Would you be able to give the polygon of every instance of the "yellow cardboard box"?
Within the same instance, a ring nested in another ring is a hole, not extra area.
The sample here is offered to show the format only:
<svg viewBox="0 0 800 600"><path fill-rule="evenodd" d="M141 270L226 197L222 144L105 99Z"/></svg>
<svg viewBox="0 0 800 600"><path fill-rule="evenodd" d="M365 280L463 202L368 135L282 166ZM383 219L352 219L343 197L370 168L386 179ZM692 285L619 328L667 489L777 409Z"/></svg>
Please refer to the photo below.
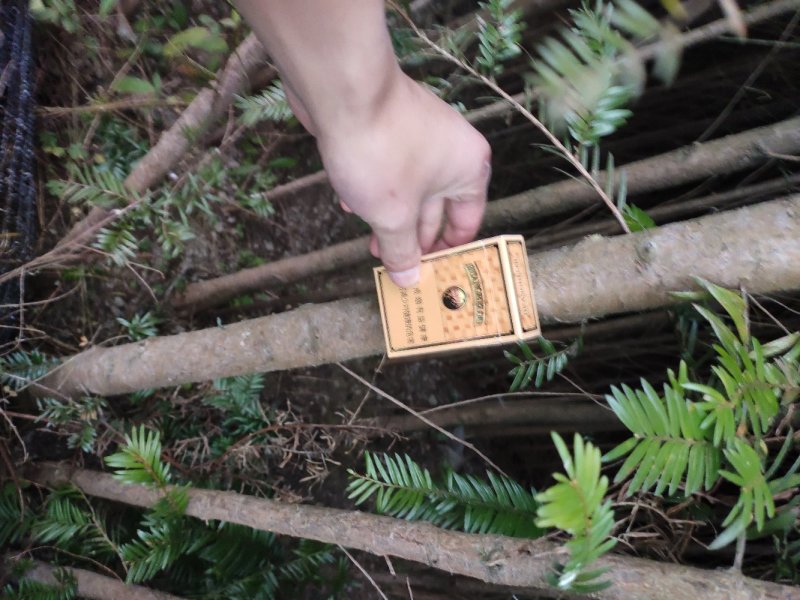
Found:
<svg viewBox="0 0 800 600"><path fill-rule="evenodd" d="M503 344L536 338L541 334L524 239L516 234L491 238L423 256L419 284L413 288L400 288L391 281L385 268L380 266L374 270L388 357L397 358Z"/></svg>

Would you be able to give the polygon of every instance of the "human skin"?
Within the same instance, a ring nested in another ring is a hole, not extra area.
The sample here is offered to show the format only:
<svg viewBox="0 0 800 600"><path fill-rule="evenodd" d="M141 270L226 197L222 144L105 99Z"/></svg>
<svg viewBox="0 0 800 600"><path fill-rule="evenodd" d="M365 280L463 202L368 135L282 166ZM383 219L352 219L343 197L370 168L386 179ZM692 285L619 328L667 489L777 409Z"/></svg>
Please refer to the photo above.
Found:
<svg viewBox="0 0 800 600"><path fill-rule="evenodd" d="M360 216L372 227L371 253L381 259L396 284L407 287L418 283L420 254L470 242L478 231L486 205L486 191L490 175L490 149L486 140L454 109L402 73L393 51L382 0L233 0L268 51L280 72L290 105L300 122L315 136L326 171L344 209Z"/></svg>

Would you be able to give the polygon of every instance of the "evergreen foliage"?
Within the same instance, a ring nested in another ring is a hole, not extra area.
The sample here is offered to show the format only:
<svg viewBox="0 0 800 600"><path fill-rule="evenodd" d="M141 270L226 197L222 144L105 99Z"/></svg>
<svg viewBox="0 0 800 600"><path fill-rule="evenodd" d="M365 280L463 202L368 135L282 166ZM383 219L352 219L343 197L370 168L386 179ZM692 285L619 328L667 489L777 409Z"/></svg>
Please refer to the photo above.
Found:
<svg viewBox="0 0 800 600"><path fill-rule="evenodd" d="M553 343L543 337L539 337L537 341L544 356L537 357L527 343L523 341L518 342L522 355L521 357L504 350L504 356L515 365L508 374L512 377L511 392L532 386L539 389L545 382L550 381L567 366L569 359L578 355L582 349L582 338L579 338L561 350L557 350Z"/></svg>
<svg viewBox="0 0 800 600"><path fill-rule="evenodd" d="M792 500L782 507L776 509L776 517L766 522L762 532L756 532L749 528L747 533L748 539L770 536L773 541L776 557L775 572L776 578L788 581L794 584L800 583L800 522L797 518L797 511L800 504L800 496L795 496Z"/></svg>
<svg viewBox="0 0 800 600"><path fill-rule="evenodd" d="M790 334L764 345L750 334L746 300L742 295L703 280L698 280L705 290L722 308L734 327L703 305L695 304L694 309L711 327L717 342L713 344L715 363L711 367L711 378L706 384L690 380L686 361L681 361L677 376L670 370L662 397L644 379L640 390L613 387L607 399L613 411L634 435L606 455L607 462L628 455L614 479L617 483L633 475L626 493L648 490L655 486L654 493L674 495L681 487L685 496L713 487L721 476L739 488L739 497L721 526L725 528L709 546L713 549L724 547L739 538L754 523L756 535L776 513L775 496L800 484L796 465L780 478L772 479L790 446L785 445L772 461L761 438L772 429L779 412L798 398L800 336ZM696 299L696 294L687 294L687 298Z"/></svg>
<svg viewBox="0 0 800 600"><path fill-rule="evenodd" d="M41 412L37 420L45 421L50 429L58 427L69 431L66 444L70 448L78 448L87 453L93 450L97 434L97 426L108 403L102 398L85 396L72 400L61 400L54 398L43 398L37 399L37 406Z"/></svg>
<svg viewBox="0 0 800 600"><path fill-rule="evenodd" d="M12 482L5 482L0 493L0 547L20 542L28 533L33 522L32 516L25 505L24 507L21 493Z"/></svg>
<svg viewBox="0 0 800 600"><path fill-rule="evenodd" d="M331 565L337 560L332 546L311 540L300 540L298 546L292 550L292 558L281 564L278 573L279 579L298 583L310 581L320 581L320 576L323 565Z"/></svg>
<svg viewBox="0 0 800 600"><path fill-rule="evenodd" d="M214 394L204 397L204 403L219 409L228 414L257 419L263 423L263 414L260 402L260 396L264 386L264 378L262 374L253 374L251 375L237 376L228 378L218 379L213 382Z"/></svg>
<svg viewBox="0 0 800 600"><path fill-rule="evenodd" d="M58 360L43 354L37 350L27 351L17 351L0 357L0 382L12 390L21 390L44 376L58 364Z"/></svg>
<svg viewBox="0 0 800 600"><path fill-rule="evenodd" d="M487 13L488 19L476 15L478 27L478 53L475 60L480 71L486 75L492 77L500 74L504 68L501 63L519 55L522 51L519 44L524 26L521 10L509 10L513 0L489 0L485 2L479 2L479 6Z"/></svg>
<svg viewBox="0 0 800 600"><path fill-rule="evenodd" d="M626 203L623 208L622 213L625 221L632 233L656 227L655 221L643 210L635 205Z"/></svg>
<svg viewBox="0 0 800 600"><path fill-rule="evenodd" d="M643 8L631 0L618 0L610 4L599 0L592 6L586 3L579 9L569 11L573 26L561 32L561 40L554 37L547 38L538 48L539 59L533 62L534 75L530 80L539 93L539 108L543 122L555 131L567 131L578 144L590 146L598 143L599 139L612 133L625 123L631 114L626 106L641 93L646 75L642 60L624 34L631 36L636 42L650 40L663 32L660 23ZM668 83L677 70L680 54L674 45L662 44L659 48L655 73Z"/></svg>
<svg viewBox="0 0 800 600"><path fill-rule="evenodd" d="M162 321L149 311L142 314L136 314L129 320L119 317L117 318L117 322L121 325L126 328L128 338L132 341L137 341L158 335L157 325Z"/></svg>
<svg viewBox="0 0 800 600"><path fill-rule="evenodd" d="M127 566L128 570L126 581L130 583L138 583L152 579L160 572L166 569L182 556L186 554L195 542L182 527L178 519L163 518L152 519L148 529L140 529L136 531L137 539L125 544L120 547L121 555Z"/></svg>
<svg viewBox="0 0 800 600"><path fill-rule="evenodd" d="M94 167L79 167L75 166L70 170L71 180L50 180L47 185L51 194L61 197L64 201L79 205L99 206L105 208L121 208L133 201L140 200L141 197L127 189L124 184L124 177L111 170Z"/></svg>
<svg viewBox="0 0 800 600"><path fill-rule="evenodd" d="M363 475L350 469L349 498L359 505L374 497L376 510L380 513L409 520L425 520L442 527L459 529L471 533L493 533L518 537L538 537L541 533L534 523L537 507L534 492L505 477L488 472L486 480L470 475L460 475L449 470L442 481L435 481L428 470L421 467L406 455L377 455L367 452L365 456L365 471Z"/></svg>
<svg viewBox="0 0 800 600"><path fill-rule="evenodd" d="M682 482L686 496L704 489L708 490L717 482L722 451L707 439L707 433L703 428L704 414L683 398L682 384L687 382L686 364L682 362L678 378L669 370L669 384L664 384L664 394L662 398L646 380L641 380L642 389L634 390L624 384L621 389L612 385L612 394L606 397L609 405L618 417L634 435L605 456L605 461L611 461L627 454L627 458L616 474L615 482L623 481L635 471L635 476L628 486L627 494L649 490L655 486L655 493L660 496L666 488L668 495L675 494Z"/></svg>
<svg viewBox="0 0 800 600"><path fill-rule="evenodd" d="M607 477L600 474L601 460L600 450L576 433L574 441L574 454L570 454L569 450L561 437L554 431L551 436L561 458L566 474L557 473L553 475L557 483L538 495L536 499L541 504L537 512L537 525L543 528L554 527L570 533L571 539L565 544L571 558L565 563L556 565L556 572L550 579L550 583L560 589L583 593L590 593L607 588L610 583L598 580L608 569L589 569L590 565L599 557L614 547L616 541L610 537L614 526L614 516L610 500L604 499L609 484Z"/></svg>
<svg viewBox="0 0 800 600"><path fill-rule="evenodd" d="M125 445L116 453L104 458L106 465L115 469L114 478L125 483L152 485L163 489L167 486L170 480L169 466L161 461L161 442L159 432L152 430L147 430L142 424L138 429L133 427L130 434L125 434Z"/></svg>
<svg viewBox="0 0 800 600"><path fill-rule="evenodd" d="M45 513L37 518L32 529L33 538L38 542L44 544L52 544L65 549L70 549L83 555L104 557L113 556L117 550L101 527L95 516L88 508L87 500L73 487L69 486L56 490L47 497Z"/></svg>
<svg viewBox="0 0 800 600"><path fill-rule="evenodd" d="M113 263L118 266L122 266L126 265L135 258L138 248L138 242L131 228L126 220L120 220L115 226L101 228L98 232L96 239L92 246L106 254Z"/></svg>
<svg viewBox="0 0 800 600"><path fill-rule="evenodd" d="M113 455L106 457L106 464L116 469L114 476L123 482L149 485L160 489L163 497L145 514L133 540L119 546L119 553L127 568L127 581L133 583L150 581L161 576L173 578L182 586L181 593L192 591L203 597L237 600L288 597L305 586L315 584L339 590L347 583L341 564L336 568L334 579L329 579L321 569L326 565L334 565L336 558L332 546L302 540L286 557L284 547L273 534L230 523L209 523L202 525L184 516L189 500L186 488L173 485L169 468L161 459L161 439L159 433L141 426L126 436L126 443ZM231 393L236 398L228 398L234 409L244 397L257 398L264 384L259 379L243 377L226 380L218 387Z"/></svg>
<svg viewBox="0 0 800 600"><path fill-rule="evenodd" d="M72 600L77 598L77 583L70 573L63 569L56 569L53 574L59 584L55 585L50 585L27 579L21 579L16 588L9 583L2 591L2 598L5 600Z"/></svg>
<svg viewBox="0 0 800 600"><path fill-rule="evenodd" d="M237 98L236 105L242 112L240 119L241 123L247 126L252 126L262 121L285 122L292 118L293 114L288 102L283 84L278 81L259 94L247 97Z"/></svg>

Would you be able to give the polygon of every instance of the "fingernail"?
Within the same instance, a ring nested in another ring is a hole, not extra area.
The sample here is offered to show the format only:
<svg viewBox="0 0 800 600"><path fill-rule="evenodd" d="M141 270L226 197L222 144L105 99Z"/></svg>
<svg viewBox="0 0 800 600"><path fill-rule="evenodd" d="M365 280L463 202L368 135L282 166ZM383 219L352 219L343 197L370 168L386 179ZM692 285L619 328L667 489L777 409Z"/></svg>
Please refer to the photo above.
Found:
<svg viewBox="0 0 800 600"><path fill-rule="evenodd" d="M389 275L393 282L399 286L405 288L414 286L419 282L420 270L419 266L413 267L413 268L398 272L389 272Z"/></svg>

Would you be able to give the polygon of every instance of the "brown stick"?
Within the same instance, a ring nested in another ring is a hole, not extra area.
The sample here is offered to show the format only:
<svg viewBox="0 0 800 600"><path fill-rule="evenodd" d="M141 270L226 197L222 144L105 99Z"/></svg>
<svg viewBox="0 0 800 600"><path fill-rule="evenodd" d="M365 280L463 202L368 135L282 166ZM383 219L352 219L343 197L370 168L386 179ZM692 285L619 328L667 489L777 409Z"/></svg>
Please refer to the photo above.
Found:
<svg viewBox="0 0 800 600"><path fill-rule="evenodd" d="M534 590L547 597L564 597L563 593L548 586L545 578L555 560L563 556L561 546L547 540L523 540L493 535L475 535L443 530L423 522L411 522L354 511L279 502L228 492L188 488L189 501L186 514L204 520L221 520L275 533L354 548L380 556L392 556L416 562L448 572L472 577L492 584ZM606 576L612 583L612 587L592 597L605 600L630 599L667 600L693 599L714 600L789 599L797 597L797 588L747 578L729 571L708 571L690 567L623 556L608 556L599 560L596 566L611 568ZM152 506L160 497L160 492L142 485L125 485L114 480L111 475L85 469L71 469L63 464L41 463L30 468L27 476L34 482L49 486L70 482L89 495L142 507Z"/></svg>
<svg viewBox="0 0 800 600"><path fill-rule="evenodd" d="M627 175L629 195L639 194L680 185L715 175L740 171L770 160L770 153L792 154L800 151L800 117L781 122L722 138L705 144L686 147L620 167ZM310 276L358 263L370 257L367 236L303 255L284 259L217 278L189 284L183 293L172 300L176 308L192 307L198 310L216 305L242 294L256 291L272 285L289 283ZM588 207L597 202L592 188L579 181L566 180L491 202L487 209L483 231L508 228L543 217ZM605 172L597 176L600 182L605 181Z"/></svg>
<svg viewBox="0 0 800 600"><path fill-rule="evenodd" d="M160 181L182 158L192 145L192 141L214 121L227 111L235 96L248 88L250 79L266 60L266 53L254 34L250 34L236 49L226 63L216 85L201 90L172 126L162 134L158 141L136 165L124 182L127 189L135 193L142 193ZM110 213L105 209L95 206L84 219L77 223L59 244L63 246L80 240Z"/></svg>
<svg viewBox="0 0 800 600"><path fill-rule="evenodd" d="M55 571L61 569L70 574L75 580L77 584L77 595L83 598L103 600L182 600L180 597L139 585L128 585L121 581L83 569L68 567L55 567L45 562L35 561L35 566L24 574L23 578L49 585L58 586L59 582L55 576Z"/></svg>
<svg viewBox="0 0 800 600"><path fill-rule="evenodd" d="M610 314L645 310L674 303L670 292L695 287L692 276L700 276L732 288L743 286L752 293L800 288L800 195L786 200L770 202L620 237L586 239L571 247L530 255L531 268L540 316L545 323L577 322ZM56 393L69 396L86 392L105 396L255 372L275 371L347 360L383 352L384 340L374 297L359 297L318 305L307 305L288 312L227 325L106 348L96 347L70 358L39 382Z"/></svg>

